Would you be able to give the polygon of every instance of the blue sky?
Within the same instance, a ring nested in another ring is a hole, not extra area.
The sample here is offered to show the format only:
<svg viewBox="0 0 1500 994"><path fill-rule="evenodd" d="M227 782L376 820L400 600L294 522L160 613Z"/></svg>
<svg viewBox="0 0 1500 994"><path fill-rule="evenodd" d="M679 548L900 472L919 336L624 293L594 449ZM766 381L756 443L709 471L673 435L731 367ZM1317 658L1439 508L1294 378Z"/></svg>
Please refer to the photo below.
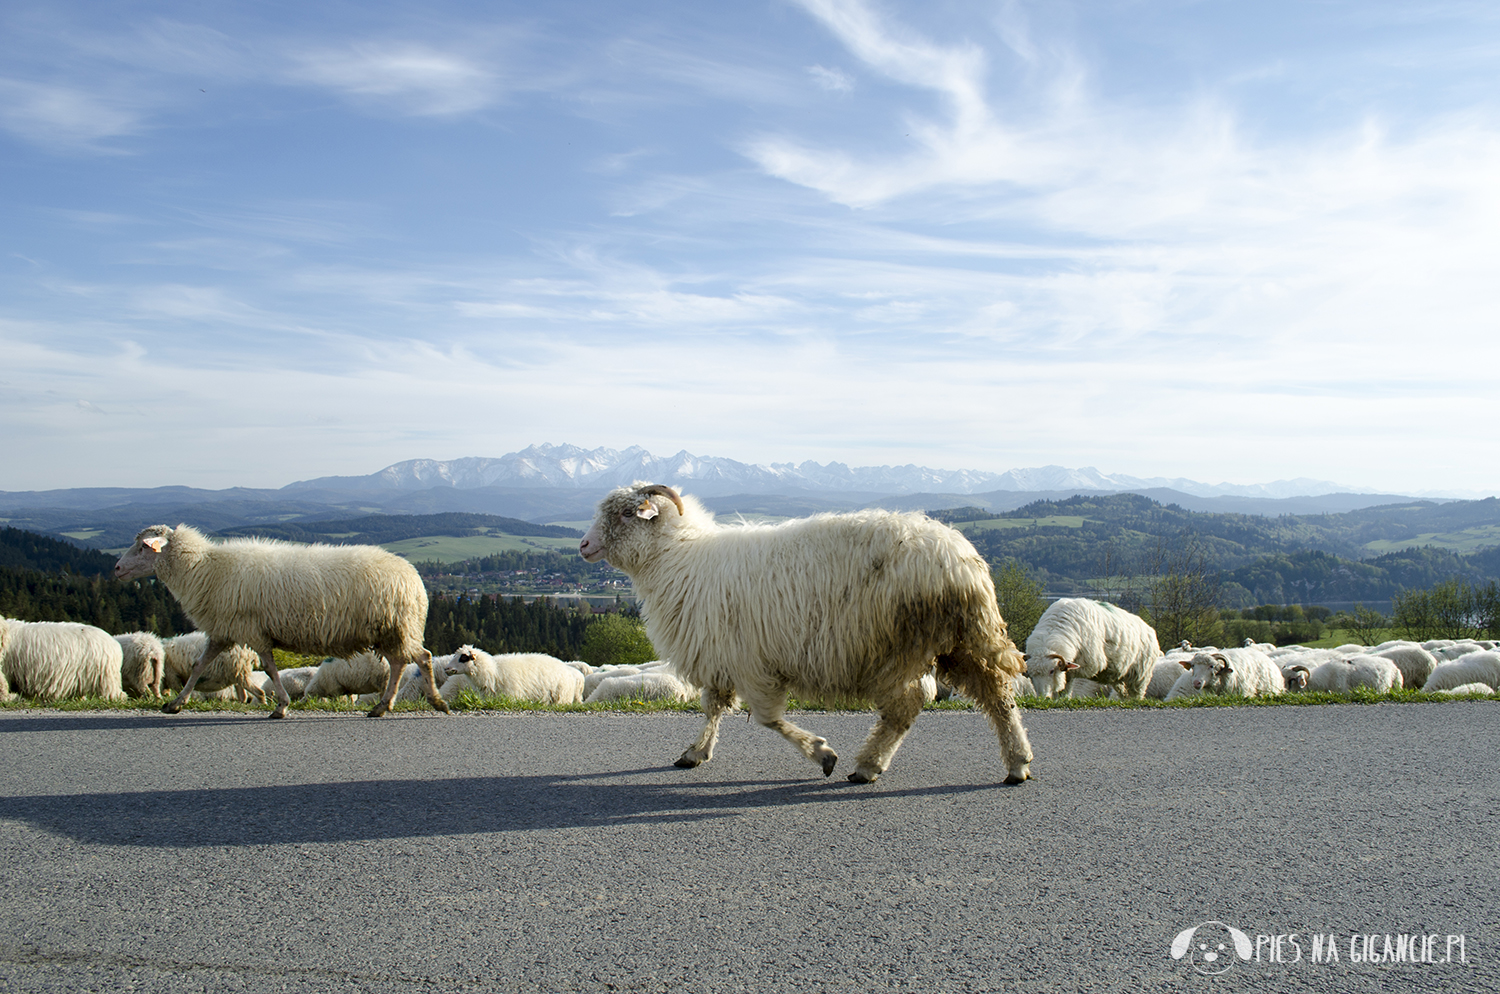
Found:
<svg viewBox="0 0 1500 994"><path fill-rule="evenodd" d="M719 3L11 3L0 9L0 421L9 450L0 491L83 486L275 486L320 475L369 473L403 459L501 455L535 442L690 451L754 462L815 460L995 470L1052 464L1242 484L1305 476L1401 492L1500 493L1494 383L1500 351L1500 9L1489 3L866 3L844 0Z"/></svg>

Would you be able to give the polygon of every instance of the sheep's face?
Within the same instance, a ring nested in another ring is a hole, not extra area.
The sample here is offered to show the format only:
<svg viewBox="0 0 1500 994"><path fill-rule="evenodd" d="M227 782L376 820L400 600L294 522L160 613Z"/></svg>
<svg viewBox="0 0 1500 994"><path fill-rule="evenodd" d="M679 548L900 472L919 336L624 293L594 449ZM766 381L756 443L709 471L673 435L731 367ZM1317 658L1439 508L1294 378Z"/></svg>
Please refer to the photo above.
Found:
<svg viewBox="0 0 1500 994"><path fill-rule="evenodd" d="M1232 668L1228 658L1219 653L1198 653L1193 658L1189 667L1193 674L1192 686L1195 691L1205 691L1216 692L1221 690L1232 672Z"/></svg>
<svg viewBox="0 0 1500 994"><path fill-rule="evenodd" d="M600 502L594 522L580 544L580 555L587 562L597 562L607 557L611 565L628 573L649 558L661 534L669 528L666 522L674 509L679 518L684 514L683 505L676 492L663 485L638 485L634 487L615 489Z"/></svg>
<svg viewBox="0 0 1500 994"><path fill-rule="evenodd" d="M137 579L154 573L159 555L166 548L174 529L164 525L157 525L146 528L138 534L132 547L121 556L114 568L115 578L119 580Z"/></svg>
<svg viewBox="0 0 1500 994"><path fill-rule="evenodd" d="M469 645L465 645L446 662L445 667L448 672L454 674L469 674L471 665L477 658L475 649Z"/></svg>
<svg viewBox="0 0 1500 994"><path fill-rule="evenodd" d="M1025 656L1025 675L1029 677L1035 690L1037 696L1046 698L1059 697L1066 691L1069 672L1079 669L1078 664L1066 661L1063 657L1055 653L1039 653Z"/></svg>
<svg viewBox="0 0 1500 994"><path fill-rule="evenodd" d="M1300 665L1293 665L1282 670L1288 692L1292 692L1306 690L1310 679L1310 672L1307 667Z"/></svg>

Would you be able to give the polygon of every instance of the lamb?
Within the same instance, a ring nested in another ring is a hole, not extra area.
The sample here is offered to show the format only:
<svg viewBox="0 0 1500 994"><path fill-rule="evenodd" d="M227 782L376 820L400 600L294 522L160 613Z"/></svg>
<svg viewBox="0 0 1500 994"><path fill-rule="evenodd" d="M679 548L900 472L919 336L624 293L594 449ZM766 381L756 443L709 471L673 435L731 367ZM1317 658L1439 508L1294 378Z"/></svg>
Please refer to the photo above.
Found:
<svg viewBox="0 0 1500 994"><path fill-rule="evenodd" d="M121 646L123 655L122 668L122 687L129 696L142 697L148 694L155 697L161 697L165 651L161 640L152 632L135 632L113 636Z"/></svg>
<svg viewBox="0 0 1500 994"><path fill-rule="evenodd" d="M1438 665L1422 686L1422 690L1430 693L1476 682L1483 683L1494 689L1500 688L1500 654L1492 650L1481 650Z"/></svg>
<svg viewBox="0 0 1500 994"><path fill-rule="evenodd" d="M1156 660L1163 656L1154 630L1138 616L1109 603L1079 598L1062 598L1048 607L1026 641L1026 671L1040 697L1060 696L1071 682L1080 677L1113 687L1122 698L1143 698Z"/></svg>
<svg viewBox="0 0 1500 994"><path fill-rule="evenodd" d="M167 713L177 713L210 660L236 642L257 652L276 689L277 705L269 717L284 718L291 699L279 678L271 650L279 647L300 653L346 656L371 648L388 659L389 673L382 699L368 713L375 718L386 714L407 664L416 662L425 680L428 699L436 710L446 712L431 670L431 654L422 647L428 602L423 582L409 562L375 546L305 546L265 539L233 539L213 543L191 526L154 525L142 530L114 568L118 580L156 574L179 601L188 617L210 636L209 647L177 696L162 708Z"/></svg>
<svg viewBox="0 0 1500 994"><path fill-rule="evenodd" d="M1006 635L988 566L962 534L921 514L870 510L763 524L720 526L696 500L662 484L638 485L613 490L600 503L593 523L579 547L587 562L607 560L632 578L650 640L683 678L703 688L704 730L675 764L687 769L711 760L723 714L742 696L756 721L782 735L828 776L839 758L827 742L785 719L786 698L858 697L873 700L879 714L848 779L872 783L884 772L923 705L921 678L936 663L938 678L977 701L995 727L1009 784L1027 780L1033 755L1015 703L1013 678L1025 668L1023 658Z"/></svg>
<svg viewBox="0 0 1500 994"><path fill-rule="evenodd" d="M184 699L190 691L184 689L193 675L198 674L193 689L207 696L226 689L233 689L232 695L219 695L223 699L233 699L244 703L252 696L261 704L266 703L266 694L251 675L258 658L253 650L241 645L231 645L211 658L205 655L210 643L209 636L203 632L192 632L164 640L163 688L179 692L179 698Z"/></svg>
<svg viewBox="0 0 1500 994"><path fill-rule="evenodd" d="M1257 649L1235 648L1206 653L1197 653L1190 662L1191 685L1193 690L1232 696L1254 697L1285 693L1286 685L1282 672L1271 659Z"/></svg>
<svg viewBox="0 0 1500 994"><path fill-rule="evenodd" d="M4 693L8 697L12 692L45 701L71 697L99 697L117 701L125 698L121 680L123 653L120 643L102 629L84 624L56 622L29 622L0 618L0 626L6 629L0 653L0 670L4 676Z"/></svg>
<svg viewBox="0 0 1500 994"><path fill-rule="evenodd" d="M517 653L493 655L466 644L458 650L448 668L455 674L444 686L445 697L451 685L454 694L468 688L486 696L501 696L544 703L565 704L583 702L585 678L582 673L552 656L539 653Z"/></svg>

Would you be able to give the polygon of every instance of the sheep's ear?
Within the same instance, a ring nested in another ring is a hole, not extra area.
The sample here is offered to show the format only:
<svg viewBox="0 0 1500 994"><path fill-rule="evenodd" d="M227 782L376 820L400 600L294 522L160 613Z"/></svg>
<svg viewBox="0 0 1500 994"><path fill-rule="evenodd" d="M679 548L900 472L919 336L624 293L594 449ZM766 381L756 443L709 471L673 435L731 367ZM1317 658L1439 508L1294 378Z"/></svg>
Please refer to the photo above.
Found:
<svg viewBox="0 0 1500 994"><path fill-rule="evenodd" d="M641 518L649 520L657 516L659 512L649 500L644 500L635 512L635 516Z"/></svg>
<svg viewBox="0 0 1500 994"><path fill-rule="evenodd" d="M159 554L168 543L167 536L155 536L143 540L141 544Z"/></svg>
<svg viewBox="0 0 1500 994"><path fill-rule="evenodd" d="M1191 670L1192 668L1191 661L1186 659L1180 659L1176 661L1178 661L1182 667L1186 670Z"/></svg>

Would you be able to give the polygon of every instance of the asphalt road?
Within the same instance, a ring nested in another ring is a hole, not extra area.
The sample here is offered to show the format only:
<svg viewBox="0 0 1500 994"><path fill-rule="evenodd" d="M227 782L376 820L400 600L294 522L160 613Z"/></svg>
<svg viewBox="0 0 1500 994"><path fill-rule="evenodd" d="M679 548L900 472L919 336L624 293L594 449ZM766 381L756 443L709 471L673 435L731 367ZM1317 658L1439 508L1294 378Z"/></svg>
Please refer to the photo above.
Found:
<svg viewBox="0 0 1500 994"><path fill-rule="evenodd" d="M1440 704L1027 713L1035 780L1004 788L994 736L980 713L926 712L880 782L860 787L843 781L872 716L806 713L793 719L830 739L844 759L828 781L771 732L730 716L714 761L689 772L671 766L700 724L696 714L402 714L386 718L300 713L281 723L231 714L0 712L0 992L37 991L757 991L1500 991L1500 709L1491 701ZM1362 962L1367 946L1383 959L1386 935L1397 949L1448 962ZM1339 962L1313 962L1313 934L1336 936ZM1183 960L1168 955L1177 934L1211 919L1195 935ZM1224 926L1241 930L1258 955L1241 961Z"/></svg>

